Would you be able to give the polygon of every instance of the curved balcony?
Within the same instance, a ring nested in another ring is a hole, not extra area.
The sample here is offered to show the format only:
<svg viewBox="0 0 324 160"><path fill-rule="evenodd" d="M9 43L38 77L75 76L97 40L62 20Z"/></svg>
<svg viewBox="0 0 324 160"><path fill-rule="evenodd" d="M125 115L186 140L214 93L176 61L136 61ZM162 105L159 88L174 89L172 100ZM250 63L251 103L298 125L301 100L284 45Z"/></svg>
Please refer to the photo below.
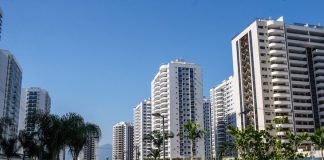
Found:
<svg viewBox="0 0 324 160"><path fill-rule="evenodd" d="M287 62L287 59L284 57L272 57L268 60L270 60L270 62Z"/></svg>
<svg viewBox="0 0 324 160"><path fill-rule="evenodd" d="M289 63L292 64L303 65L307 65L307 61L305 60L289 60Z"/></svg>
<svg viewBox="0 0 324 160"><path fill-rule="evenodd" d="M268 39L270 42L284 42L285 40L285 38L281 36L269 36Z"/></svg>
<svg viewBox="0 0 324 160"><path fill-rule="evenodd" d="M324 56L315 56L313 59L313 60L318 61L324 61Z"/></svg>
<svg viewBox="0 0 324 160"><path fill-rule="evenodd" d="M290 97L290 94L286 93L274 93L273 96L275 98L286 98Z"/></svg>
<svg viewBox="0 0 324 160"><path fill-rule="evenodd" d="M285 48L285 44L281 43L270 43L269 46L270 49L280 49Z"/></svg>
<svg viewBox="0 0 324 160"><path fill-rule="evenodd" d="M293 124L276 124L275 127L276 127L279 128L277 127L288 128L292 128L293 126Z"/></svg>
<svg viewBox="0 0 324 160"><path fill-rule="evenodd" d="M283 82L281 83L285 82L289 82L289 80L285 78L274 78L270 81L272 81L272 83Z"/></svg>
<svg viewBox="0 0 324 160"><path fill-rule="evenodd" d="M316 71L315 69L315 74L324 74L324 69L317 69Z"/></svg>
<svg viewBox="0 0 324 160"><path fill-rule="evenodd" d="M276 135L279 136L285 136L286 134L286 132L280 131L281 132L276 132Z"/></svg>
<svg viewBox="0 0 324 160"><path fill-rule="evenodd" d="M305 48L301 47L292 46L288 46L288 50L294 52L301 53L299 52L304 52L305 50Z"/></svg>
<svg viewBox="0 0 324 160"><path fill-rule="evenodd" d="M270 67L274 69L283 69L287 68L287 65L285 64L271 64L271 66Z"/></svg>
<svg viewBox="0 0 324 160"><path fill-rule="evenodd" d="M289 57L298 58L307 58L306 54L301 54L290 52L288 53Z"/></svg>
<svg viewBox="0 0 324 160"><path fill-rule="evenodd" d="M270 29L266 32L270 35L282 35L283 37L284 31L280 29Z"/></svg>
<svg viewBox="0 0 324 160"><path fill-rule="evenodd" d="M285 55L286 55L286 51L284 50L271 50L270 49L269 54L275 56L282 55L280 56Z"/></svg>
<svg viewBox="0 0 324 160"><path fill-rule="evenodd" d="M272 89L275 90L288 90L291 88L288 86L280 86L276 85L275 87L274 85Z"/></svg>
<svg viewBox="0 0 324 160"><path fill-rule="evenodd" d="M314 79L318 80L324 80L324 76L319 76Z"/></svg>
<svg viewBox="0 0 324 160"><path fill-rule="evenodd" d="M273 112L280 113L290 113L292 111L291 108L277 108L273 110L275 111Z"/></svg>
<svg viewBox="0 0 324 160"><path fill-rule="evenodd" d="M291 104L291 101L275 100L274 100L273 104L276 105L287 105Z"/></svg>
<svg viewBox="0 0 324 160"><path fill-rule="evenodd" d="M273 20L269 20L265 22L267 23L265 24L269 27L267 28L273 28L271 27L275 28L282 27L283 26L283 22L281 22Z"/></svg>
<svg viewBox="0 0 324 160"><path fill-rule="evenodd" d="M288 76L288 72L286 71L272 71L271 74L273 76Z"/></svg>

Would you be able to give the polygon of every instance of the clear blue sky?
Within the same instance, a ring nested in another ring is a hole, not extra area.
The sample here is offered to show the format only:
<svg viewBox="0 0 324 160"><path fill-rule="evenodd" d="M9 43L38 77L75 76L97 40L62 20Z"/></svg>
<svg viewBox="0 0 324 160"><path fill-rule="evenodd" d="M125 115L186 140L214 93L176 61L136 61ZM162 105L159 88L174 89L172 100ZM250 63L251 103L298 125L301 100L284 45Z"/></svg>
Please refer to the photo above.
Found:
<svg viewBox="0 0 324 160"><path fill-rule="evenodd" d="M4 13L2 36L0 43L0 48L10 50L17 58L23 69L23 87L38 86L48 90L52 98L52 112L61 115L68 112L77 112L84 116L87 121L99 124L103 132L101 144L111 143L112 131L112 126L119 121L132 121L132 108L142 100L150 96L150 83L161 64L177 58L182 58L201 65L203 69L204 89L204 94L208 96L210 88L232 74L231 51L231 38L243 29L257 17L276 18L283 15L288 23L297 22L306 22L314 24L324 23L324 1L300 0L257 1L243 0L132 0L57 0L53 1L35 0L0 0L0 5Z"/></svg>

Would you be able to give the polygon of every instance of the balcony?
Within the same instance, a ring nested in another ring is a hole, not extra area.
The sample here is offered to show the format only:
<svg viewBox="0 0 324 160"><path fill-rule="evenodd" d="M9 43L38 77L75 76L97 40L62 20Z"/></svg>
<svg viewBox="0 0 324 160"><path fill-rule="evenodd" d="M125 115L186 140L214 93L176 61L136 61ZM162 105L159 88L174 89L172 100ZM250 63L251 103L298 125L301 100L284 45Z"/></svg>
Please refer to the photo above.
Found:
<svg viewBox="0 0 324 160"><path fill-rule="evenodd" d="M287 101L286 99L286 101L280 100L274 100L273 104L276 105L287 105L291 104L291 101Z"/></svg>
<svg viewBox="0 0 324 160"><path fill-rule="evenodd" d="M287 59L284 57L271 57L270 60L270 62L287 62Z"/></svg>
<svg viewBox="0 0 324 160"><path fill-rule="evenodd" d="M281 56L286 55L286 51L284 50L270 50L269 53L270 55L275 56Z"/></svg>
<svg viewBox="0 0 324 160"><path fill-rule="evenodd" d="M273 112L280 113L290 113L292 111L291 108L277 108L273 110L275 111Z"/></svg>
<svg viewBox="0 0 324 160"><path fill-rule="evenodd" d="M291 77L297 78L301 78L305 79L309 78L308 75L302 74L291 74Z"/></svg>
<svg viewBox="0 0 324 160"><path fill-rule="evenodd" d="M289 60L290 65L291 64L295 64L303 66L303 65L307 65L307 61L305 60Z"/></svg>
<svg viewBox="0 0 324 160"><path fill-rule="evenodd" d="M289 57L298 58L307 58L306 54L303 54L290 52L288 53Z"/></svg>
<svg viewBox="0 0 324 160"><path fill-rule="evenodd" d="M276 128L280 127L285 128L292 128L293 126L293 124L276 124L275 126Z"/></svg>
<svg viewBox="0 0 324 160"><path fill-rule="evenodd" d="M288 82L290 81L286 78L273 78L272 81L272 83L276 83L278 82L285 83L283 82Z"/></svg>
<svg viewBox="0 0 324 160"><path fill-rule="evenodd" d="M274 93L273 96L275 98L286 98L290 97L290 94L286 93Z"/></svg>
<svg viewBox="0 0 324 160"><path fill-rule="evenodd" d="M301 47L292 46L288 46L288 50L292 52L297 52L298 53L306 51L305 50L305 48Z"/></svg>
<svg viewBox="0 0 324 160"><path fill-rule="evenodd" d="M269 36L268 39L270 42L284 42L285 40L285 38L281 36Z"/></svg>
<svg viewBox="0 0 324 160"><path fill-rule="evenodd" d="M284 31L280 29L270 29L266 32L271 36L272 35L276 35L283 36L284 35Z"/></svg>
<svg viewBox="0 0 324 160"><path fill-rule="evenodd" d="M285 64L272 64L270 67L273 69L283 69L287 68L287 65Z"/></svg>
<svg viewBox="0 0 324 160"><path fill-rule="evenodd" d="M274 85L272 89L275 90L288 90L291 88L288 86Z"/></svg>
<svg viewBox="0 0 324 160"><path fill-rule="evenodd" d="M286 71L272 71L271 74L273 76L288 76L288 72Z"/></svg>

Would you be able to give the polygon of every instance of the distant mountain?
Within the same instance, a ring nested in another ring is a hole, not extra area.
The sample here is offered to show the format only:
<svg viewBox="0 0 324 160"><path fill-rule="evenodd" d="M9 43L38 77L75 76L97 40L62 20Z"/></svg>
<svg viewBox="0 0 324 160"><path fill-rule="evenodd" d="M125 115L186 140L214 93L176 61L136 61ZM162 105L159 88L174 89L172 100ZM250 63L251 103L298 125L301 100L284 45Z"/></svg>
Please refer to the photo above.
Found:
<svg viewBox="0 0 324 160"><path fill-rule="evenodd" d="M110 144L107 144L99 146L99 160L106 160L107 156L109 159L110 160L112 160L112 145Z"/></svg>

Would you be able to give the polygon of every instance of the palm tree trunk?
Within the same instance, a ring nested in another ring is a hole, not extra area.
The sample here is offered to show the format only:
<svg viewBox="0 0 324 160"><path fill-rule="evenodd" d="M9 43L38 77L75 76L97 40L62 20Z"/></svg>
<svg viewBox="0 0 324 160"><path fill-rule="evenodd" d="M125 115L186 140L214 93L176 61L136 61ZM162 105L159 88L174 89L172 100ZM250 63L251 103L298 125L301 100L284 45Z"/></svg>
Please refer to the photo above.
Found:
<svg viewBox="0 0 324 160"><path fill-rule="evenodd" d="M191 147L191 159L194 160L194 147L193 149L194 145L194 140L192 140Z"/></svg>
<svg viewBox="0 0 324 160"><path fill-rule="evenodd" d="M322 158L320 159L324 160L323 155L323 149L324 148L320 147L321 152L321 156Z"/></svg>

